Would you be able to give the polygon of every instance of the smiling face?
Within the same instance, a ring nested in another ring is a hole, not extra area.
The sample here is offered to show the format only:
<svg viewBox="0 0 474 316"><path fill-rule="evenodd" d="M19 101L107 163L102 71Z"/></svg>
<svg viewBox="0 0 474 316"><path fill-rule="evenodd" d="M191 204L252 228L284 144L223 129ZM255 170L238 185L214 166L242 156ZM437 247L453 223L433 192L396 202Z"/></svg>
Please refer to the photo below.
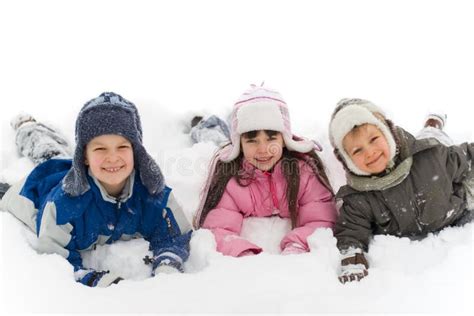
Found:
<svg viewBox="0 0 474 316"><path fill-rule="evenodd" d="M343 145L344 149L355 165L362 171L372 174L377 174L384 171L387 167L390 161L390 150L389 145L385 136L375 125L369 124L365 124L355 128L343 138Z"/></svg>
<svg viewBox="0 0 474 316"><path fill-rule="evenodd" d="M86 146L86 154L85 164L88 165L93 175L97 179L110 195L117 196L122 192L127 180L134 168L134 157L132 144L125 138L118 135L102 135L92 139Z"/></svg>
<svg viewBox="0 0 474 316"><path fill-rule="evenodd" d="M242 134L241 139L241 144L244 157L250 164L263 171L271 170L276 163L281 159L283 151L284 143L281 132L259 130Z"/></svg>

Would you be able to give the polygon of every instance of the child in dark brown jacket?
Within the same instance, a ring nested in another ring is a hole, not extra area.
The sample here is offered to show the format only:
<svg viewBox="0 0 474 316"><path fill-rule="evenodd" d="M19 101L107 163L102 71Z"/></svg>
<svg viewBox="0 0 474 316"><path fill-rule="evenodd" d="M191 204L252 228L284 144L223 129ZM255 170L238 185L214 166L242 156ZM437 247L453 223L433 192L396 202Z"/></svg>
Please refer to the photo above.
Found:
<svg viewBox="0 0 474 316"><path fill-rule="evenodd" d="M371 102L359 99L343 99L339 103L331 119L329 131L335 154L342 163L346 171L347 185L341 187L336 197L343 201L335 229L337 244L342 256L340 279L342 283L358 280L368 275L368 262L364 255L374 234L386 234L417 239L448 226L459 225L472 221L473 208L472 197L474 186L474 173L471 168L474 151L474 143L464 143L458 146L446 146L434 138L418 139L386 119L384 112Z"/></svg>

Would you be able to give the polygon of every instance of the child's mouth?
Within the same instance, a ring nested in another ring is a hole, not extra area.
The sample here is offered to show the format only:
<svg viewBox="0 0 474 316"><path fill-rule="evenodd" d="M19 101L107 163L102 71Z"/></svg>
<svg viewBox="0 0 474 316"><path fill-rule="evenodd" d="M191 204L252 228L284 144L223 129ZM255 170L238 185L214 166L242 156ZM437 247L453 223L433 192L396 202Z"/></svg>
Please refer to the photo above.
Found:
<svg viewBox="0 0 474 316"><path fill-rule="evenodd" d="M379 160L382 156L382 154L381 154L378 156L373 160L367 163L368 166L372 165L378 162Z"/></svg>
<svg viewBox="0 0 474 316"><path fill-rule="evenodd" d="M267 157L269 158L255 158L255 160L259 163L267 163L271 161L272 159L272 157Z"/></svg>
<svg viewBox="0 0 474 316"><path fill-rule="evenodd" d="M114 173L120 171L123 167L123 166L119 167L115 167L107 168L103 168L103 170L107 171L105 172Z"/></svg>

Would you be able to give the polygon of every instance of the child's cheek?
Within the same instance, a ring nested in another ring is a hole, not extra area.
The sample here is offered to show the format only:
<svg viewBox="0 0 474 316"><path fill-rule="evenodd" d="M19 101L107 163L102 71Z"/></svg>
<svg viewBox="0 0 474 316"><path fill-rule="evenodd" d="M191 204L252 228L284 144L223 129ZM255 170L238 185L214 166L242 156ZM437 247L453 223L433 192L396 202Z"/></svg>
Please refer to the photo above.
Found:
<svg viewBox="0 0 474 316"><path fill-rule="evenodd" d="M359 155L357 156L353 156L352 159L353 163L359 168L363 168L365 164L364 162L364 158Z"/></svg>
<svg viewBox="0 0 474 316"><path fill-rule="evenodd" d="M95 154L89 159L89 163L94 166L100 166L102 163L104 159L104 155L99 154Z"/></svg>
<svg viewBox="0 0 474 316"><path fill-rule="evenodd" d="M271 143L268 148L268 152L272 155L278 155L282 152L282 148L280 144L276 143Z"/></svg>

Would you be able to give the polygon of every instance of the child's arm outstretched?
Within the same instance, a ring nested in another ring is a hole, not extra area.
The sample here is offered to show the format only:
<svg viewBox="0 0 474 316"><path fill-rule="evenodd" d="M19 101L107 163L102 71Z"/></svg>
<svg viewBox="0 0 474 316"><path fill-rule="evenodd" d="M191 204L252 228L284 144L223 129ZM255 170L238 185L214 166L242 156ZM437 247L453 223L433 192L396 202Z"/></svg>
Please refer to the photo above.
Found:
<svg viewBox="0 0 474 316"><path fill-rule="evenodd" d="M44 208L38 214L38 219L37 234L38 238L36 248L39 253L55 253L61 255L69 261L74 268L74 274L76 281L88 286L95 287L105 287L118 282L123 279L118 275L109 271L98 271L91 269L83 268L82 259L77 247L75 237L73 233L76 229L71 223L59 224L57 220L56 205L52 202L47 202Z"/></svg>
<svg viewBox="0 0 474 316"><path fill-rule="evenodd" d="M169 196L166 207L162 211L162 222L157 226L150 239L150 249L153 253L153 259L145 258L145 263L150 263L153 265L152 276L158 273L184 272L183 264L189 258L189 243L192 233L191 226L186 217L181 207L177 202L172 193Z"/></svg>
<svg viewBox="0 0 474 316"><path fill-rule="evenodd" d="M357 281L368 275L368 270L369 266L363 252L368 250L369 241L372 236L371 221L371 215L363 211L370 210L370 206L361 199L354 203L358 207L354 207L348 201L344 201L339 213L335 228L335 236L337 239L337 245L341 254L341 272L338 279L343 283L353 281Z"/></svg>
<svg viewBox="0 0 474 316"><path fill-rule="evenodd" d="M217 250L225 255L237 257L249 254L259 254L263 249L240 236L244 215L239 210L237 205L227 190L226 190L217 206L209 212L201 228L209 229L212 231L215 237L217 245Z"/></svg>
<svg viewBox="0 0 474 316"><path fill-rule="evenodd" d="M284 254L307 252L310 250L306 239L318 228L333 228L336 221L337 214L334 196L317 178L312 171L308 177L301 182L303 185L300 191L298 202L298 218L297 227L288 233L281 241L280 246Z"/></svg>
<svg viewBox="0 0 474 316"><path fill-rule="evenodd" d="M77 231L70 222L58 223L57 218L56 203L48 199L50 188L48 179L39 181L31 176L15 184L7 191L0 204L1 209L9 212L33 231L38 237L32 247L40 253L54 253L62 256L69 261L74 268L74 276L77 281L89 286L105 287L122 280L119 276L107 271L96 271L84 268L82 264L82 259L77 247L75 235ZM35 203L39 207L39 211L36 207ZM32 174L37 174L38 170Z"/></svg>

